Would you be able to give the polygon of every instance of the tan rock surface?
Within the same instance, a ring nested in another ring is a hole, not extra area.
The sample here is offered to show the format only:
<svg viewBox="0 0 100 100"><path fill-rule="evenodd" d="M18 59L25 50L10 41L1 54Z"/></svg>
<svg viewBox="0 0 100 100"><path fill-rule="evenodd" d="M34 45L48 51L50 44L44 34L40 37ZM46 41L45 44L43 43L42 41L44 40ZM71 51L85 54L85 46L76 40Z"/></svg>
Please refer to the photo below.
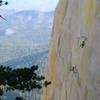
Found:
<svg viewBox="0 0 100 100"><path fill-rule="evenodd" d="M44 89L44 93L42 99L45 100L100 100L100 0L60 0L56 10L55 15L51 41L50 46L49 58L48 71L46 76L47 80L51 80L52 84L46 88Z"/></svg>

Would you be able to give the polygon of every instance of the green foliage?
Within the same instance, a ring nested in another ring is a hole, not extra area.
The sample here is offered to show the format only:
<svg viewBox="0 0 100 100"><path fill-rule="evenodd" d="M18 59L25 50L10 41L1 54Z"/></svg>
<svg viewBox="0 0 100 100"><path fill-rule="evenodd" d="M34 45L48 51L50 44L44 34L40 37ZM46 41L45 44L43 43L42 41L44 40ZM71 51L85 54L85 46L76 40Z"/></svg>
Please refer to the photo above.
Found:
<svg viewBox="0 0 100 100"><path fill-rule="evenodd" d="M8 86L8 89L7 87L6 91L13 90L20 90L24 92L25 91L30 91L37 88L37 89L41 89L42 87L42 80L46 79L45 78L44 76L40 75L39 76L36 72L37 69L38 71L38 66L33 66L30 68L23 68L13 69L9 67L5 67L1 65L0 68L0 87L1 85Z"/></svg>
<svg viewBox="0 0 100 100"><path fill-rule="evenodd" d="M26 100L21 97L16 97L16 100Z"/></svg>
<svg viewBox="0 0 100 100"><path fill-rule="evenodd" d="M14 69L6 66L1 65L0 68L0 96L4 95L2 94L8 91L12 91L17 90L23 93L27 91L28 92L30 93L33 89L42 89L43 86L46 87L51 84L51 81L49 81L45 80L45 77L41 75L37 74L38 66L33 65L32 67L28 68L24 67L26 68L18 68ZM21 97L16 97L16 100L26 100Z"/></svg>
<svg viewBox="0 0 100 100"><path fill-rule="evenodd" d="M5 1L0 0L0 6L5 5L9 4L7 3L9 2Z"/></svg>
<svg viewBox="0 0 100 100"><path fill-rule="evenodd" d="M3 94L3 91L0 87L0 96L4 95Z"/></svg>
<svg viewBox="0 0 100 100"><path fill-rule="evenodd" d="M0 6L7 5L8 3L9 2L0 0ZM6 21L7 21L4 17L3 18L1 14L0 17Z"/></svg>

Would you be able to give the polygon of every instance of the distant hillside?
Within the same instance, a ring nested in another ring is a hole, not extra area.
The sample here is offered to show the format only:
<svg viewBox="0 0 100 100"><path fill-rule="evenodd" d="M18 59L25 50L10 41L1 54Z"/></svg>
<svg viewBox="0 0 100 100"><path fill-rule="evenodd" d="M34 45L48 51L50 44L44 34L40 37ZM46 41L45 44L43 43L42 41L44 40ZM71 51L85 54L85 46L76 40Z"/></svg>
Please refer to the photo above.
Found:
<svg viewBox="0 0 100 100"><path fill-rule="evenodd" d="M38 65L40 67L38 71L40 73L38 74L43 74L45 70L40 70L46 68L47 64L48 52L47 50L45 51L31 55L26 56L17 58L15 59L9 60L6 62L0 64L3 65L8 66L9 64L9 66L14 68L27 67L31 67L33 65Z"/></svg>
<svg viewBox="0 0 100 100"><path fill-rule="evenodd" d="M53 13L55 12L46 12L28 11L22 11L18 12L14 10L9 11L8 9L8 11L4 11L3 14L7 20L7 22L1 19L0 20L0 64L2 64L15 67L27 66L27 67L33 64L39 64L40 61L45 59L46 58L47 59L48 52L48 48L50 37L51 28L53 19Z"/></svg>

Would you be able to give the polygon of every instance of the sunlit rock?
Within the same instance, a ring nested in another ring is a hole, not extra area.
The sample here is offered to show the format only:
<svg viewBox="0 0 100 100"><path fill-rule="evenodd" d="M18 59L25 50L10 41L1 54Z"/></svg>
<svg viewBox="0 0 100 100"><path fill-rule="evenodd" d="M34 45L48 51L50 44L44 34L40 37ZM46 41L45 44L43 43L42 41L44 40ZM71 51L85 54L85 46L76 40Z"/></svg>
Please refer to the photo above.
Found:
<svg viewBox="0 0 100 100"><path fill-rule="evenodd" d="M46 76L47 80L53 81L52 82L52 84L48 86L48 87L44 89L43 100L100 100L100 0L60 0L55 13L54 23L52 31L52 36L50 47L49 58L48 71Z"/></svg>

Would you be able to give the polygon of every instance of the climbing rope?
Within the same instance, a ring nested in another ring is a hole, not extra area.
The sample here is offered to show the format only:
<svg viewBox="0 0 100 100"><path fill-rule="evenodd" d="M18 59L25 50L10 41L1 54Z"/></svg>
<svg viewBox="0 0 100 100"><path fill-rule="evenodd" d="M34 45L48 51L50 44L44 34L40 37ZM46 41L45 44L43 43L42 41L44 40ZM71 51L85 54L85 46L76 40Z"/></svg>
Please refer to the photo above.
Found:
<svg viewBox="0 0 100 100"><path fill-rule="evenodd" d="M71 98L71 93L74 80L74 76L75 78L76 76L77 80L81 80L79 78L79 73L77 69L77 68L76 64L75 66L73 66L68 70L73 73L72 76L72 80L71 85L69 91L69 96L68 100L72 99ZM79 84L80 84L80 83L79 82Z"/></svg>
<svg viewBox="0 0 100 100"><path fill-rule="evenodd" d="M67 100L70 100L71 96L72 86L73 86L74 76L72 78L71 86L69 92L69 99Z"/></svg>

